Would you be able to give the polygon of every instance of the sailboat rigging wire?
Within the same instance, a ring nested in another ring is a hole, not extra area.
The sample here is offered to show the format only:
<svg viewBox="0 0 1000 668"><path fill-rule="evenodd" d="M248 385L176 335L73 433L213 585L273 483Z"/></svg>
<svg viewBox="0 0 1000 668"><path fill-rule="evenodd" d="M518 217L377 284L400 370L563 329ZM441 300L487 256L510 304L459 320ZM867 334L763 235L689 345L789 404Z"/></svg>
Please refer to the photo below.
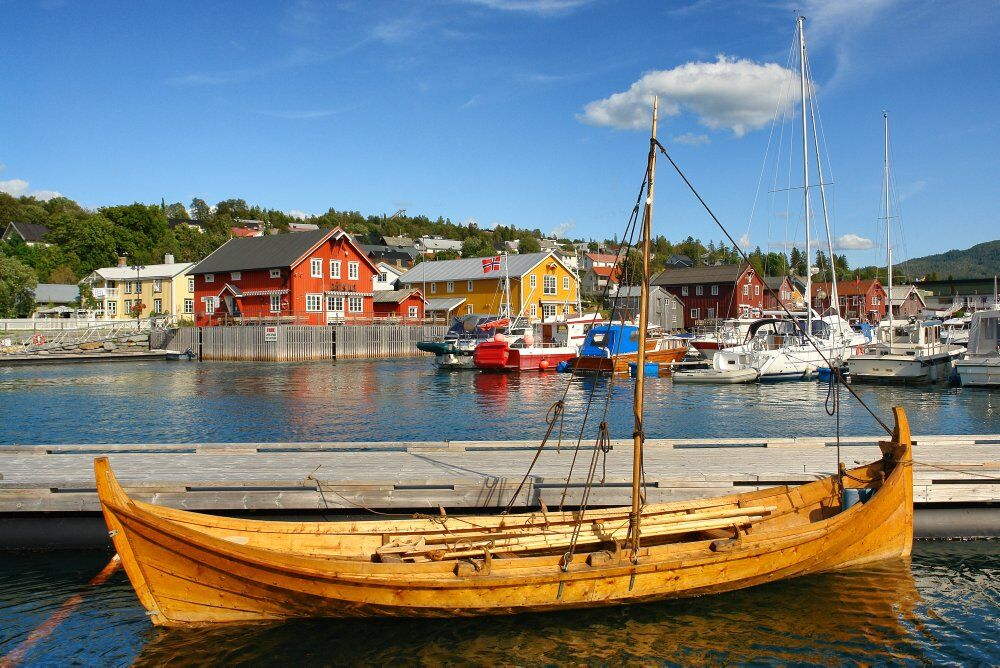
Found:
<svg viewBox="0 0 1000 668"><path fill-rule="evenodd" d="M750 259L745 252L739 248L729 232L717 217L709 206L665 148L658 140L652 139L655 144L667 159L688 188L720 229L733 245L747 263ZM868 405L852 387L845 384L845 386L852 395L888 434L893 435L893 431ZM840 369L833 365L813 339L810 332L805 338L828 366L836 377L841 375ZM765 288L775 300L788 317L794 321L794 316L778 297L774 290L765 284ZM806 304L806 308L810 309L811 305Z"/></svg>

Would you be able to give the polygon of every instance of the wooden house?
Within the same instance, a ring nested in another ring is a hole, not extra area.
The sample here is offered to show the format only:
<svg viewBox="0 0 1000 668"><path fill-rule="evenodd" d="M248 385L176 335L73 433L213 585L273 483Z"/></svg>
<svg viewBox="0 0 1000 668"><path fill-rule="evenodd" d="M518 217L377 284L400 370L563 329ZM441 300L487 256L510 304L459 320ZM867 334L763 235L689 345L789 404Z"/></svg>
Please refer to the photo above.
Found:
<svg viewBox="0 0 1000 668"><path fill-rule="evenodd" d="M850 280L838 281L837 288L841 316L849 320L856 320L874 323L881 321L885 316L887 308L887 294L881 283L876 278L867 280ZM812 305L816 311L823 314L831 307L831 284L827 282L816 282L811 285Z"/></svg>
<svg viewBox="0 0 1000 668"><path fill-rule="evenodd" d="M666 269L652 279L651 284L661 287L678 298L684 305L684 327L690 329L697 321L742 317L753 317L761 314L764 307L764 282L749 263L730 265L687 267Z"/></svg>

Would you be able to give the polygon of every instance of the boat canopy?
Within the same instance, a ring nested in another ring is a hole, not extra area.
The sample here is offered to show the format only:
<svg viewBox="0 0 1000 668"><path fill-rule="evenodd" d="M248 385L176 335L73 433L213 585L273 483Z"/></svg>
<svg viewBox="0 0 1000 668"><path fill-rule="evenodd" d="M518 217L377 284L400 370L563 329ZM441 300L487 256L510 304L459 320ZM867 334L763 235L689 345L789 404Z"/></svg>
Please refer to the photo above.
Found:
<svg viewBox="0 0 1000 668"><path fill-rule="evenodd" d="M622 324L605 324L593 327L587 335L580 354L585 357L609 357L613 355L633 353L637 353L639 343L638 326Z"/></svg>
<svg viewBox="0 0 1000 668"><path fill-rule="evenodd" d="M455 317L446 335L446 339L450 338L471 339L492 339L496 332L497 317L493 315L469 314Z"/></svg>
<svg viewBox="0 0 1000 668"><path fill-rule="evenodd" d="M969 356L982 356L996 354L1000 345L1000 310L991 310L987 311L980 311L973 314L971 322L968 349Z"/></svg>

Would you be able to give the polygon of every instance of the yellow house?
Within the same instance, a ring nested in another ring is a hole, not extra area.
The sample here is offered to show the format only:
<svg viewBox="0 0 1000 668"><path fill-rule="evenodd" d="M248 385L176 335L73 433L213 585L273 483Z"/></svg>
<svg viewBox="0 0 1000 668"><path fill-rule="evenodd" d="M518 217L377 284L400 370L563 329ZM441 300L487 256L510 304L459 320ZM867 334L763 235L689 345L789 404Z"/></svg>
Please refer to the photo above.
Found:
<svg viewBox="0 0 1000 668"><path fill-rule="evenodd" d="M172 256L167 254L163 264L141 265L129 265L124 258L120 258L118 266L98 269L79 282L90 286L94 297L100 304L96 317L112 320L124 320L134 318L133 309L138 302L143 305L140 317L145 318L154 315L170 315L194 317L193 277L185 275L195 263L175 263Z"/></svg>
<svg viewBox="0 0 1000 668"><path fill-rule="evenodd" d="M535 253L421 262L398 279L399 285L406 289L421 289L431 306L437 301L453 314L494 314L499 311L504 295L504 278L510 275L511 313L533 322L550 321L577 314L578 294L578 277L553 251Z"/></svg>

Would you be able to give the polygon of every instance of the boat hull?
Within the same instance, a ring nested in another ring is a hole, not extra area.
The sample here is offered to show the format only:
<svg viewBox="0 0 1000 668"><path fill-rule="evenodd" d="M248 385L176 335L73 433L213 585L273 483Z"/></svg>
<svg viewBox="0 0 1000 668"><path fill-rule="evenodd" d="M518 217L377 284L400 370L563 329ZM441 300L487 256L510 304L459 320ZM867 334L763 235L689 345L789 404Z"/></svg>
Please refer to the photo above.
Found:
<svg viewBox="0 0 1000 668"><path fill-rule="evenodd" d="M1000 387L1000 358L970 358L972 359L958 360L955 364L955 368L959 377L959 381L962 386L975 387Z"/></svg>
<svg viewBox="0 0 1000 668"><path fill-rule="evenodd" d="M628 353L615 355L611 357L579 356L571 361L573 373L585 374L628 373L630 363L637 363L637 353ZM656 363L662 365L669 365L683 359L687 352L687 347L678 347L665 350L646 351L645 356L646 363Z"/></svg>
<svg viewBox="0 0 1000 668"><path fill-rule="evenodd" d="M696 532L682 542L666 542L641 548L635 559L614 545L579 550L563 568L563 551L519 558L496 558L484 546L483 559L387 563L321 552L332 536L331 523L291 523L240 521L164 509L131 500L118 484L105 457L95 460L97 486L109 533L138 596L154 624L169 626L251 622L310 617L443 617L512 614L628 604L718 593L800 576L909 556L912 545L912 473L909 429L902 409L897 409L897 426L892 441L881 444L885 459L853 470L841 480L848 487L864 486L875 490L868 501L844 508L839 503L841 478L831 477L794 488L782 486L714 500L740 507L767 503L774 513L745 529ZM354 522L351 534L338 536L337 548L347 550L350 539L378 541L389 523L374 521L370 530ZM692 509L710 507L712 499L689 503ZM481 521L523 521L523 515ZM413 527L417 520L400 522L401 527ZM480 518L456 518L467 524Z"/></svg>
<svg viewBox="0 0 1000 668"><path fill-rule="evenodd" d="M945 352L937 354L918 357L886 354L882 355L868 354L852 357L847 364L851 382L895 384L926 384L950 380L958 352L952 353Z"/></svg>
<svg viewBox="0 0 1000 668"><path fill-rule="evenodd" d="M577 349L568 346L552 347L511 348L506 340L481 343L476 349L474 356L474 363L477 368L484 371L505 372L534 371L555 371L558 364L563 361L571 360L577 356Z"/></svg>

